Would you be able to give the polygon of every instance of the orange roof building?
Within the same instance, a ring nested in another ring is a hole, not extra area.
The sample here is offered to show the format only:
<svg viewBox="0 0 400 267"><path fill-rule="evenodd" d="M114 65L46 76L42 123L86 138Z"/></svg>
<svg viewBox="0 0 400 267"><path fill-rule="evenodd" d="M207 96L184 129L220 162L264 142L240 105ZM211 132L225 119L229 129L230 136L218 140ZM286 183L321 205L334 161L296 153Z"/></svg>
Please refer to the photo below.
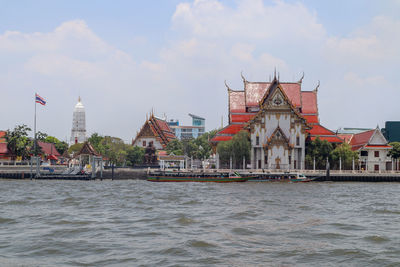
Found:
<svg viewBox="0 0 400 267"><path fill-rule="evenodd" d="M339 135L343 140L350 145L352 150L359 152L359 156L360 160L361 168L365 170L376 171L389 170L391 169L392 159L388 155L388 153L392 148L378 127L370 130L365 129L361 131L353 133L349 132L340 133Z"/></svg>
<svg viewBox="0 0 400 267"><path fill-rule="evenodd" d="M165 120L158 118L152 114L151 114L137 134L135 138L132 142L133 146L146 147L150 145L150 144L156 148L160 150L165 149L168 143L172 140L176 139L174 133Z"/></svg>
<svg viewBox="0 0 400 267"><path fill-rule="evenodd" d="M232 90L227 84L228 95L229 124L218 132L211 141L215 146L218 142L229 140L245 126L257 113L260 109L260 102L267 92L273 81L269 82L251 82L246 80L242 75L244 90ZM309 137L313 141L318 135L321 140L326 140L331 143L341 143L344 141L330 130L324 127L320 124L317 99L318 89L319 85L312 91L302 91L301 87L303 77L297 82L279 82L279 84L295 109L306 121L310 127L307 131Z"/></svg>

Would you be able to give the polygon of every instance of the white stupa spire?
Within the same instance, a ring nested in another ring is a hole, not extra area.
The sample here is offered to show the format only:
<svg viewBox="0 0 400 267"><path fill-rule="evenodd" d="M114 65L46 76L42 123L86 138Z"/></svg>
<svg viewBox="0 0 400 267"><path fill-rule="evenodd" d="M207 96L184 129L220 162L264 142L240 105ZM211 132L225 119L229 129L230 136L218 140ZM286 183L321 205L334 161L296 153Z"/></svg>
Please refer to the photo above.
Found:
<svg viewBox="0 0 400 267"><path fill-rule="evenodd" d="M85 142L87 140L86 135L86 128L85 113L85 109L82 103L81 104L81 99L79 95L78 102L74 108L71 135L70 143L72 144Z"/></svg>

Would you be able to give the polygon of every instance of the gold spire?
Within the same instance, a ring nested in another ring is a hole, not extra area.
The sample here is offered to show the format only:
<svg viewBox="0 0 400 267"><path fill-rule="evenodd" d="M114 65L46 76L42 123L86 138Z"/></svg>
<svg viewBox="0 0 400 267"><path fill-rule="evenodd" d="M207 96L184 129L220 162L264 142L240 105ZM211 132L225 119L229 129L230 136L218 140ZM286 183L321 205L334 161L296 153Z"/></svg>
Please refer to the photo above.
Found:
<svg viewBox="0 0 400 267"><path fill-rule="evenodd" d="M78 102L81 102L81 97L79 95Z"/></svg>

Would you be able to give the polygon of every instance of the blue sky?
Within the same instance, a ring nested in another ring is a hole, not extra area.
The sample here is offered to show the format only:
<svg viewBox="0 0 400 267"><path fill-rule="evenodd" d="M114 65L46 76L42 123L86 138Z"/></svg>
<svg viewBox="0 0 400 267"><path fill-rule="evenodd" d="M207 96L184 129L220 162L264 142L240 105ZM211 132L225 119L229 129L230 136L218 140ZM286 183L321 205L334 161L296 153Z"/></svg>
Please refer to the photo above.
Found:
<svg viewBox="0 0 400 267"><path fill-rule="evenodd" d="M324 1L310 0L264 1L258 0L228 1L208 0L186 1L172 0L168 1L0 1L0 86L5 109L12 112L0 117L0 129L7 129L21 123L32 125L32 96L36 90L47 99L49 105L39 110L39 129L62 139L69 138L73 108L80 94L87 111L87 132L119 136L127 141L133 138L149 111L153 108L157 114L189 123L188 113L194 113L206 118L206 125L209 130L220 126L222 115L227 122L227 95L223 80L236 89L242 89L240 71L251 81L266 80L276 66L283 81L297 80L305 72L303 90L312 90L320 79L319 106L321 123L334 130L340 127L369 127L382 126L386 120L398 120L399 109L394 96L399 96L398 87L400 80L396 72L399 68L400 24L400 0L377 1Z"/></svg>

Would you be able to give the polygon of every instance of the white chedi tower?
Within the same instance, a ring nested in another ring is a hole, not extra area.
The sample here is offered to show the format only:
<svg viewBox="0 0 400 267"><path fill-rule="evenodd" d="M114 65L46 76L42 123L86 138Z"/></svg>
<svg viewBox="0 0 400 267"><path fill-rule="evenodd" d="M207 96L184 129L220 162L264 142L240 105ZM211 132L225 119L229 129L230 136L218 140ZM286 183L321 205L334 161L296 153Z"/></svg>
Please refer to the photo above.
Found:
<svg viewBox="0 0 400 267"><path fill-rule="evenodd" d="M78 103L74 106L73 117L71 135L70 143L72 144L81 143L85 142L87 140L86 137L86 128L85 113L85 109L82 103L81 104L81 99L79 96Z"/></svg>

